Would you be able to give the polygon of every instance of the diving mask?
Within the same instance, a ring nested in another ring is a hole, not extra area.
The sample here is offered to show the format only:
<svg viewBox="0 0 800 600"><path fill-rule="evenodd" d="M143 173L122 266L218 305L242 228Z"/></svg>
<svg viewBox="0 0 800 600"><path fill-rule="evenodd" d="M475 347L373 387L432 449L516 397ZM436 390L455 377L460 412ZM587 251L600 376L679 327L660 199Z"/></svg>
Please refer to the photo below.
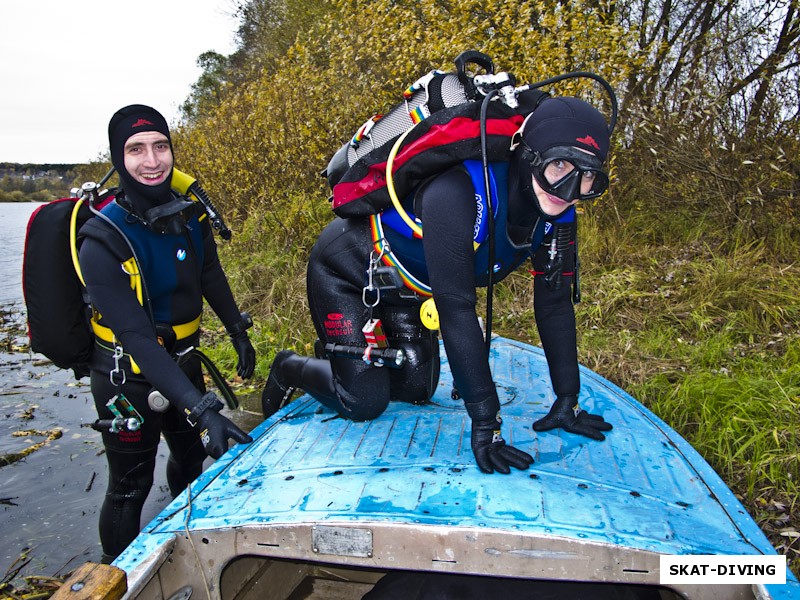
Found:
<svg viewBox="0 0 800 600"><path fill-rule="evenodd" d="M570 146L559 146L547 150L543 153L528 151L532 175L541 188L547 193L555 196L567 202L575 200L586 200L598 197L607 190L609 183L608 175L602 168L602 162L595 156Z"/></svg>

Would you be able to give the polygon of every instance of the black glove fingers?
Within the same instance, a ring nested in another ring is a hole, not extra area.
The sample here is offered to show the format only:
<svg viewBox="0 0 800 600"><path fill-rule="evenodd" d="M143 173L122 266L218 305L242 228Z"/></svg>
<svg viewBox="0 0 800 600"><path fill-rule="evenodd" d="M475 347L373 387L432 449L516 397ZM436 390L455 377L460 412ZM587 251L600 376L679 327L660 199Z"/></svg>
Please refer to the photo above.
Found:
<svg viewBox="0 0 800 600"><path fill-rule="evenodd" d="M565 431L587 437L597 441L601 441L605 440L605 436L596 429L589 426L583 426L579 424L562 427Z"/></svg>
<svg viewBox="0 0 800 600"><path fill-rule="evenodd" d="M482 472L489 474L495 472L510 475L512 466L520 470L527 470L534 459L527 453L508 445L503 439L500 432L502 421L498 416L492 419L484 420L473 420L472 425L471 443L476 462Z"/></svg>
<svg viewBox="0 0 800 600"><path fill-rule="evenodd" d="M585 411L582 411L577 418L576 423L582 426L589 427L601 431L608 431L614 428L610 423L606 422L602 416L591 414Z"/></svg>
<svg viewBox="0 0 800 600"><path fill-rule="evenodd" d="M533 457L529 454L512 446L506 445L500 451L505 461L512 466L520 470L527 470L534 461Z"/></svg>
<svg viewBox="0 0 800 600"><path fill-rule="evenodd" d="M244 379L252 377L255 368L256 358L255 351L245 331L231 336L231 342L238 356L237 369L238 375Z"/></svg>
<svg viewBox="0 0 800 600"><path fill-rule="evenodd" d="M585 411L581 411L578 416L578 420L596 421L605 423L604 416L592 414Z"/></svg>
<svg viewBox="0 0 800 600"><path fill-rule="evenodd" d="M479 453L475 453L476 462L483 473L489 474L493 473L493 469L491 461L489 460L486 452Z"/></svg>
<svg viewBox="0 0 800 600"><path fill-rule="evenodd" d="M243 444L253 442L252 437L245 433L240 428L235 425L231 423L231 427L227 431L228 437L239 443Z"/></svg>
<svg viewBox="0 0 800 600"><path fill-rule="evenodd" d="M510 468L505 459L503 452L506 446L501 446L498 448L489 448L488 454L493 470L503 474L510 474Z"/></svg>
<svg viewBox="0 0 800 600"><path fill-rule="evenodd" d="M556 417L546 416L538 420L533 423L533 429L538 432L542 432L551 430L557 428L561 426L561 421Z"/></svg>
<svg viewBox="0 0 800 600"><path fill-rule="evenodd" d="M256 361L256 357L254 349L248 339L247 345L242 354L245 356L241 356L238 365L238 375L244 379L248 379L252 377L254 372Z"/></svg>
<svg viewBox="0 0 800 600"><path fill-rule="evenodd" d="M546 416L534 422L532 427L534 431L541 432L557 428L561 428L568 432L585 436L601 442L606 437L600 432L613 430L612 425L606 422L602 416L589 413L581 409L575 415L575 410L578 406L576 397L566 396L557 398Z"/></svg>
<svg viewBox="0 0 800 600"><path fill-rule="evenodd" d="M209 408L201 414L198 420L198 424L201 440L208 455L216 459L223 455L228 449L228 439L230 438L239 443L248 443L252 441L252 438L246 434L237 426L224 416L220 414L213 408Z"/></svg>
<svg viewBox="0 0 800 600"><path fill-rule="evenodd" d="M218 415L220 419L224 420L222 429L225 443L229 438L239 443L247 443L252 442L252 438L241 430L238 426L222 415Z"/></svg>

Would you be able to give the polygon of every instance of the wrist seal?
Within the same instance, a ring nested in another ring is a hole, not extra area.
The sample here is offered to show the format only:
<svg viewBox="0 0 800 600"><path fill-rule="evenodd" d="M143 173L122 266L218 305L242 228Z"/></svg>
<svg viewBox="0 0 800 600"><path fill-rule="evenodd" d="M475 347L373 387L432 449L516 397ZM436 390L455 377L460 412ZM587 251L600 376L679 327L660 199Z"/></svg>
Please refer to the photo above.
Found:
<svg viewBox="0 0 800 600"><path fill-rule="evenodd" d="M476 402L465 402L465 407L470 418L474 421L486 421L497 418L500 408L499 400L495 397L493 398L488 398L484 400Z"/></svg>
<svg viewBox="0 0 800 600"><path fill-rule="evenodd" d="M231 326L226 328L229 336L234 337L244 332L248 329L253 326L253 320L251 316L247 312L243 312L239 314L241 318L238 322Z"/></svg>
<svg viewBox="0 0 800 600"><path fill-rule="evenodd" d="M223 404L213 392L207 392L198 404L193 407L191 411L187 411L186 418L187 422L193 427L195 427L200 417L206 410L210 408L218 412L223 408Z"/></svg>

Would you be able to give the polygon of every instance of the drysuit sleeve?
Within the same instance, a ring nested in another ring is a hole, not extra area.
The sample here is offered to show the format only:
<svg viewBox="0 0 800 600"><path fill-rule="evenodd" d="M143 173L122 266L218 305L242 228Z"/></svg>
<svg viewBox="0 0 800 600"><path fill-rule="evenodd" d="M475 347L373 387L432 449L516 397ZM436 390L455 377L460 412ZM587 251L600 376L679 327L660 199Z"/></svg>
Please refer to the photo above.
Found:
<svg viewBox="0 0 800 600"><path fill-rule="evenodd" d="M206 218L203 223L204 262L201 277L202 292L209 305L220 319L225 327L229 330L236 326L241 320L241 315L233 295L228 281L220 262L212 230Z"/></svg>
<svg viewBox="0 0 800 600"><path fill-rule="evenodd" d="M571 268L565 268L561 278L560 286L548 285L544 278L545 266L549 260L547 243L543 243L534 252L532 257L534 269L534 310L537 327L547 361L553 388L557 397L579 394L580 386L577 352L576 327L574 308L571 295L574 274ZM564 258L564 265L574 265L574 244L570 244L567 254Z"/></svg>
<svg viewBox="0 0 800 600"><path fill-rule="evenodd" d="M130 285L130 278L121 268L119 260L98 240L88 237L83 240L79 255L81 269L92 304L115 334L125 351L133 357L147 380L180 408L191 407L201 401L202 395L157 340L152 324L145 310L139 303Z"/></svg>
<svg viewBox="0 0 800 600"><path fill-rule="evenodd" d="M439 315L440 329L456 387L472 418L485 419L494 417L499 409L499 402L489 366L488 354L476 311L477 300L474 264L473 230L477 211L474 196L474 187L469 176L463 169L454 168L431 180L418 192L417 203L421 202L421 216L424 228L423 245L425 258L434 299Z"/></svg>

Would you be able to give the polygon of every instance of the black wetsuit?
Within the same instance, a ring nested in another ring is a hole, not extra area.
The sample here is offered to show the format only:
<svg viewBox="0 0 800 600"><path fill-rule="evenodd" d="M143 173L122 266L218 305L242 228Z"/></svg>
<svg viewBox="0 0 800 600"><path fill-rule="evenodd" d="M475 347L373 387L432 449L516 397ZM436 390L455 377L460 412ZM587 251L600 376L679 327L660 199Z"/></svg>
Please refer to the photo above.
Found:
<svg viewBox="0 0 800 600"><path fill-rule="evenodd" d="M164 435L170 450L167 477L171 493L175 496L200 474L206 454L197 433L174 406L162 414L150 410L147 399L151 390L156 389L169 399L183 399L182 404L192 406L200 402L204 388L200 362L193 358L178 365L174 359L176 352L199 343L199 329L179 340L170 340L171 326L189 322L200 316L204 297L226 326L237 323L241 317L218 258L215 242L207 219L194 216L182 235L156 234L112 203L102 212L110 214L131 241L140 263L155 319L167 349L159 343L150 316L131 289L131 278L121 269L119 236L106 237L110 228L97 217L81 230L80 264L93 307L101 315L100 323L112 331L125 354L118 363L126 381L120 385L121 373L112 380L110 374L117 364L113 356L114 344L98 337L90 364L92 392L100 419L113 419L113 414L105 404L121 392L144 419L140 430L102 433L109 469L109 482L100 517L100 535L104 553L111 558L118 555L139 532L142 507L153 483L153 474L160 435ZM141 372L135 373L129 358L134 360Z"/></svg>
<svg viewBox="0 0 800 600"><path fill-rule="evenodd" d="M308 299L317 334L323 342L364 346L363 326L370 317L381 318L390 347L403 348L410 359L402 370L370 367L362 361L344 357L330 358L335 383L327 393L319 386L303 387L324 404L355 420L373 419L384 411L390 400L424 402L430 398L437 384L439 363L437 336L423 327L418 313L424 298L405 289L383 292L379 303L371 310L362 301L367 269L374 246L369 219L336 219L325 228L311 253L307 277ZM487 285L485 243L477 254L472 245L477 213L474 182L463 168L454 168L426 183L414 197L414 211L423 221L422 255L412 249L413 241L405 245L401 237L390 238L392 250L408 269L429 282L439 315L440 328L456 386L472 418L488 418L499 410L498 398L489 368L488 355L476 311L477 299L476 288ZM571 298L574 257L574 223L569 223L569 244L559 256L563 267L548 285L543 274L552 270L548 253L551 235L541 238L545 219L515 187L516 175L512 166L499 200L503 204L497 230L498 240L505 242L504 264L499 265L494 280L501 280L528 258L533 258L536 321L548 362L556 395L578 395L579 385L574 311Z"/></svg>

